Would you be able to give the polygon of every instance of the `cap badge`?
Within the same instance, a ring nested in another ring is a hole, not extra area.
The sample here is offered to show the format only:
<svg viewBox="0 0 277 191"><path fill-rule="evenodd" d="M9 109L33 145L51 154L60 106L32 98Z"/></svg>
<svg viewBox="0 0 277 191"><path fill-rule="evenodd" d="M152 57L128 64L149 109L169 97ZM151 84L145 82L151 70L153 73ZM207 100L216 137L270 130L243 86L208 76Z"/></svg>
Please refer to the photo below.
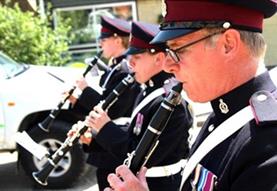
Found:
<svg viewBox="0 0 277 191"><path fill-rule="evenodd" d="M227 114L229 111L228 106L222 99L218 100L220 101L219 107L220 109L223 114Z"/></svg>
<svg viewBox="0 0 277 191"><path fill-rule="evenodd" d="M150 51L150 53L155 53L155 49L153 48L151 48Z"/></svg>
<svg viewBox="0 0 277 191"><path fill-rule="evenodd" d="M226 29L230 28L231 27L231 23L227 22L224 22L223 24L223 28Z"/></svg>
<svg viewBox="0 0 277 191"><path fill-rule="evenodd" d="M167 6L165 2L165 0L162 0L161 7L162 12L162 16L165 17L167 13Z"/></svg>

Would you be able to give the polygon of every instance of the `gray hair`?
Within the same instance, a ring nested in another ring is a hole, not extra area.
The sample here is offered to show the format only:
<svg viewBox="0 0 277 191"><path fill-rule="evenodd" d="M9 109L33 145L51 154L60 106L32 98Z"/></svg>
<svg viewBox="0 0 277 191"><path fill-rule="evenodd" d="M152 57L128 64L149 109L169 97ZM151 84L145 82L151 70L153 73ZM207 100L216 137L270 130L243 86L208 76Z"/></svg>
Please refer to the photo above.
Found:
<svg viewBox="0 0 277 191"><path fill-rule="evenodd" d="M248 31L242 30L236 30L239 32L241 40L245 44L248 49L250 54L254 57L260 58L264 58L266 49L266 44L263 36L261 33ZM212 33L221 32L222 30L222 28L206 28L206 30L208 33ZM217 38L217 35L216 35L209 40L211 41L209 42L214 43Z"/></svg>

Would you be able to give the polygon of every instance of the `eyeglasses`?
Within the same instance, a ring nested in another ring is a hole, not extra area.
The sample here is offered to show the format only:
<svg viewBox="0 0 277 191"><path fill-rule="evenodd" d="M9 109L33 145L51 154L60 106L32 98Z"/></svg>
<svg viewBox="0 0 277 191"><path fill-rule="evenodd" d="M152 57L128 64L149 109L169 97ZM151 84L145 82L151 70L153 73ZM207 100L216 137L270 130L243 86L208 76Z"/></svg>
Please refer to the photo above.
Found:
<svg viewBox="0 0 277 191"><path fill-rule="evenodd" d="M217 32L210 34L207 36L201 38L195 41L189 43L178 48L173 50L174 49L167 48L166 51L169 56L170 54L170 56L177 64L180 60L180 56L179 58L178 52L183 49L193 45L204 40L209 38L213 36L224 32L222 30L221 32Z"/></svg>

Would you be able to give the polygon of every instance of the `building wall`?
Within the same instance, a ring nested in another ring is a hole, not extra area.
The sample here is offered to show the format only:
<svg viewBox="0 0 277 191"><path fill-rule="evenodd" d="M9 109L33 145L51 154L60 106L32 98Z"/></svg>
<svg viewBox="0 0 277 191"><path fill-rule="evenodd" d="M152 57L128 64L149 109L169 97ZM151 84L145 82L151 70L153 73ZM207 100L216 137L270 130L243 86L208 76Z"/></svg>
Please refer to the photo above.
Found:
<svg viewBox="0 0 277 191"><path fill-rule="evenodd" d="M12 6L16 3L18 3L18 4L22 11L36 11L37 7L36 1L34 0L9 0L11 1L4 0L0 0L0 4L6 3L9 2L9 4L7 5Z"/></svg>
<svg viewBox="0 0 277 191"><path fill-rule="evenodd" d="M277 30L277 14L274 15L274 16L270 18L265 20L264 25L264 29L263 33L267 44L267 51L266 55L265 60L266 65L277 65L277 38L276 34Z"/></svg>
<svg viewBox="0 0 277 191"><path fill-rule="evenodd" d="M151 23L158 23L158 17L161 13L161 0L137 0L138 18L139 21L143 21Z"/></svg>

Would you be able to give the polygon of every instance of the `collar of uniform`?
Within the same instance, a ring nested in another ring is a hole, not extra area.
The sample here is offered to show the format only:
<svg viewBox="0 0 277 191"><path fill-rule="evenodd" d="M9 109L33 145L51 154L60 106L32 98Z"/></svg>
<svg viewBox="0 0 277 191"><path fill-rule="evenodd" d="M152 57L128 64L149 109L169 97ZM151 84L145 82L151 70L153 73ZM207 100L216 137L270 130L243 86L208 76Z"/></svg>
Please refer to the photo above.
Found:
<svg viewBox="0 0 277 191"><path fill-rule="evenodd" d="M256 92L262 90L266 90L271 92L275 91L276 88L271 80L268 72L266 72L254 78L242 85L236 88L230 92L226 94L219 97L211 102L212 107L214 112L216 121L215 122L215 126L219 125L221 123L232 115L248 105L249 105L249 101L251 96Z"/></svg>
<svg viewBox="0 0 277 191"><path fill-rule="evenodd" d="M145 88L146 94L148 94L155 90L156 89L164 86L166 80L172 77L172 75L167 73L163 71L159 73L154 76L144 84Z"/></svg>
<svg viewBox="0 0 277 191"><path fill-rule="evenodd" d="M124 59L126 59L127 55L123 54L119 56L112 59L112 65L116 65L122 61Z"/></svg>

